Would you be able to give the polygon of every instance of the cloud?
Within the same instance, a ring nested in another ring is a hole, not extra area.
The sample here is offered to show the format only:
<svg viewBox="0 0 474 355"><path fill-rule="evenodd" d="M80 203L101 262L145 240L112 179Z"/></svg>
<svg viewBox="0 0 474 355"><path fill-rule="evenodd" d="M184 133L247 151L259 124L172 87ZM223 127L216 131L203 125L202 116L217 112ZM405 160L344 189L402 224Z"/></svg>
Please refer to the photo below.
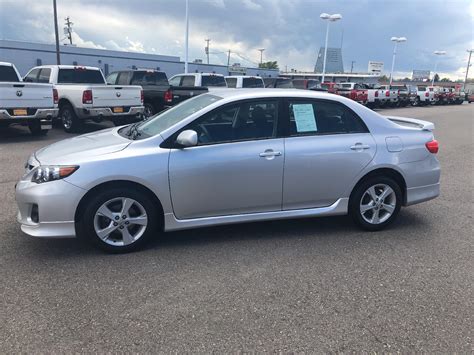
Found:
<svg viewBox="0 0 474 355"><path fill-rule="evenodd" d="M428 7L423 1L399 0L361 0L357 1L331 0L308 1L302 0L189 0L190 12L190 59L205 58L204 38L211 38L211 60L220 63L227 63L227 50L232 50L231 62L239 61L246 66L259 61L258 48L265 48L264 56L265 60L277 60L282 68L287 67L302 70L313 70L319 48L324 45L326 25L319 17L320 12L341 13L344 19L330 25L329 45L338 47L342 44L345 66L349 69L351 61L355 61L354 71L366 72L368 60L384 61L386 71L390 69L393 47L390 36L405 36L409 39L398 48L395 72L410 73L414 69L434 70L434 50L444 50L448 53L439 62L438 71L456 78L462 76L462 68L467 66L466 48L473 47L473 29L474 3L469 0L431 0ZM78 39L82 40L81 45L98 46L116 50L126 50L184 56L184 18L185 0L140 0L140 7L130 0L58 0L58 9L60 22L67 16L71 16ZM4 38L45 42L54 42L51 1L29 0L0 0L0 36ZM22 22L14 21L22 13Z"/></svg>

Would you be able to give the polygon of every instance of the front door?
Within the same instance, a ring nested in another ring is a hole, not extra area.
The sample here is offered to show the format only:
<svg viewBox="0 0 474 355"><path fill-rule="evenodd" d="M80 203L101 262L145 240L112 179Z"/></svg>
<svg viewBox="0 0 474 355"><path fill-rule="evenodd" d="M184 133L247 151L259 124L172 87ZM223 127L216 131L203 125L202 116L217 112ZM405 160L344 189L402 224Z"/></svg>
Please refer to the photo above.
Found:
<svg viewBox="0 0 474 355"><path fill-rule="evenodd" d="M278 102L274 100L247 101L231 104L215 110L196 120L185 128L195 130L199 137L197 146L171 150L169 164L169 177L171 198L175 215L179 219L185 219L273 211L281 211L284 152L284 138L276 138L276 129L278 117Z"/></svg>

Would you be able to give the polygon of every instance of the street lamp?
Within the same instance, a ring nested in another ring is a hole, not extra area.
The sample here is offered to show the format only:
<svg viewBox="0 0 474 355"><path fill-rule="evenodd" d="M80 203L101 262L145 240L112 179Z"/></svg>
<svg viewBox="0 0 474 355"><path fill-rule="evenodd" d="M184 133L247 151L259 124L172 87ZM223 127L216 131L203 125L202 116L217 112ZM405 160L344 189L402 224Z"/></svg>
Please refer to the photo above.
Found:
<svg viewBox="0 0 474 355"><path fill-rule="evenodd" d="M188 0L186 0L185 5L185 73L188 73L188 63L189 39L189 4Z"/></svg>
<svg viewBox="0 0 474 355"><path fill-rule="evenodd" d="M404 37L391 37L391 41L395 42L393 53L392 64L390 78L390 85L392 84L394 67L395 64L396 52L398 44L399 43L406 42L408 38Z"/></svg>
<svg viewBox="0 0 474 355"><path fill-rule="evenodd" d="M436 56L435 65L433 73L432 83L431 86L434 86L434 82L436 74L437 67L439 58L439 56L447 54L446 53L446 51L438 51L438 50L433 52Z"/></svg>
<svg viewBox="0 0 474 355"><path fill-rule="evenodd" d="M324 83L326 68L327 52L328 42L329 26L330 22L335 22L342 19L342 15L340 14L332 14L332 15L325 13L320 13L320 18L324 20L328 20L327 25L326 33L325 46L324 54L323 69L322 78L321 82Z"/></svg>

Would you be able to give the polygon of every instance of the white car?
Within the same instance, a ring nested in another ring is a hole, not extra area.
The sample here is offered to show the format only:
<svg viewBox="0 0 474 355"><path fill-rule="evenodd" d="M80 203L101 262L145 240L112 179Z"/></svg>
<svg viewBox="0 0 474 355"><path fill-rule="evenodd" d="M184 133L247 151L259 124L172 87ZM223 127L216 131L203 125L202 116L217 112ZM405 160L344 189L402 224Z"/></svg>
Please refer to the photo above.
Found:
<svg viewBox="0 0 474 355"><path fill-rule="evenodd" d="M15 124L27 125L33 135L45 135L52 126L52 119L58 115L58 95L52 84L36 83L23 83L21 77L13 64L10 63L0 62L0 127L4 127Z"/></svg>
<svg viewBox="0 0 474 355"><path fill-rule="evenodd" d="M265 88L265 86L264 82L262 78L258 76L226 76L225 79L228 88Z"/></svg>
<svg viewBox="0 0 474 355"><path fill-rule="evenodd" d="M42 80L47 83L52 83L57 90L59 98L59 116L66 132L76 132L81 131L85 120L89 119L99 122L105 119L111 120L117 125L122 125L131 120L140 118L144 110L144 96L141 86L135 86L107 85L101 69L94 67L63 65L38 66L30 70L23 80L29 82L38 82Z"/></svg>
<svg viewBox="0 0 474 355"><path fill-rule="evenodd" d="M178 87L184 86L189 87L207 87L211 91L218 89L226 88L227 86L225 78L222 74L206 73L189 73L187 74L178 74L174 76L169 79L169 83L171 86Z"/></svg>

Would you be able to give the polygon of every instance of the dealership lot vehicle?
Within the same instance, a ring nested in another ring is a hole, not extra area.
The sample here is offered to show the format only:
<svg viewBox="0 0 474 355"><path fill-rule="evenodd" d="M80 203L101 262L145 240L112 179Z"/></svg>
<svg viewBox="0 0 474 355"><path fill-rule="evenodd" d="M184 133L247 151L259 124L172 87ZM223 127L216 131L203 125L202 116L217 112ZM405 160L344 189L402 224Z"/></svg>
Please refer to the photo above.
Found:
<svg viewBox="0 0 474 355"><path fill-rule="evenodd" d="M417 97L414 105L416 106L423 105L435 104L438 100L438 98L435 94L435 88L432 86L418 86L417 89Z"/></svg>
<svg viewBox="0 0 474 355"><path fill-rule="evenodd" d="M212 91L218 89L226 88L227 86L224 75L211 73L189 73L187 74L179 74L172 77L169 80L170 85L174 87L205 87Z"/></svg>
<svg viewBox="0 0 474 355"><path fill-rule="evenodd" d="M226 76L225 79L228 88L264 88L265 86L264 82L262 78L258 76Z"/></svg>
<svg viewBox="0 0 474 355"><path fill-rule="evenodd" d="M294 79L292 80L294 88L300 89L316 91L326 91L328 90L322 88L321 85L320 81L315 79Z"/></svg>
<svg viewBox="0 0 474 355"><path fill-rule="evenodd" d="M380 88L382 91L382 95L379 95L379 105L380 107L389 106L394 107L398 105L399 98L398 97L398 90L394 88L390 87L390 85L381 85Z"/></svg>
<svg viewBox="0 0 474 355"><path fill-rule="evenodd" d="M106 80L109 85L137 85L142 87L144 95L144 117L150 117L159 112L197 95L208 92L208 89L204 87L197 87L193 86L187 87L183 86L173 87L170 86L166 73L148 69L146 70L127 70L114 72L108 75Z"/></svg>
<svg viewBox="0 0 474 355"><path fill-rule="evenodd" d="M362 84L354 83L348 83L344 82L339 84L338 95L346 97L359 103L363 105L367 104L368 100L368 90Z"/></svg>
<svg viewBox="0 0 474 355"><path fill-rule="evenodd" d="M292 80L293 79L281 77L278 77L274 78L264 78L265 87L268 88L280 88L285 89L290 88L294 88L294 86Z"/></svg>
<svg viewBox="0 0 474 355"><path fill-rule="evenodd" d="M8 126L12 124L19 124L28 126L30 131L34 135L45 135L52 126L52 119L58 115L58 95L56 90L49 84L26 83L22 81L21 77L13 64L10 63L0 62L0 128Z"/></svg>
<svg viewBox="0 0 474 355"><path fill-rule="evenodd" d="M439 196L440 169L435 155L439 149L432 132L434 124L410 118L386 118L344 97L299 90L241 89L204 94L180 104L147 121L66 140L38 151L29 158L26 172L17 186L16 193L19 209L18 219L25 233L39 237L54 237L82 235L106 251L119 252L136 249L151 239L159 228L168 231L241 222L349 214L360 227L373 231L382 229L395 220L402 205L413 205ZM45 191L55 191L53 197Z"/></svg>
<svg viewBox="0 0 474 355"><path fill-rule="evenodd" d="M43 82L53 84L58 93L59 103L59 117L66 132L82 132L85 120L93 120L97 122L107 119L112 121L118 126L134 120L140 119L143 111L143 92L141 86L108 86L100 69L93 67L62 65L34 66L23 79L27 82Z"/></svg>

